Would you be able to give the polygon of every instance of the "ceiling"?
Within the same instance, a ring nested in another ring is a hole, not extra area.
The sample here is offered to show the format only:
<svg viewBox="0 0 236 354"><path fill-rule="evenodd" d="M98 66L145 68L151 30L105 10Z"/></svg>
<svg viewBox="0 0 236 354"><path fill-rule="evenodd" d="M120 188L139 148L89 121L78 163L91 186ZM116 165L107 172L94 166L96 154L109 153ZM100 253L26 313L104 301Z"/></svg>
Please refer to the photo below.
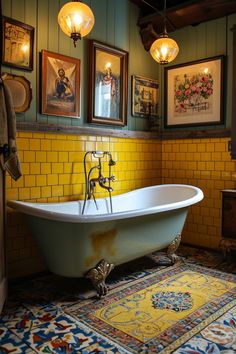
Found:
<svg viewBox="0 0 236 354"><path fill-rule="evenodd" d="M189 25L195 26L203 22L208 21L232 14L232 13L236 13L236 0L166 0L166 22L167 32L171 32ZM138 24L140 28L140 32L145 49L149 50L152 43L163 30L164 8L164 0L129 0L136 4L140 9L140 14Z"/></svg>

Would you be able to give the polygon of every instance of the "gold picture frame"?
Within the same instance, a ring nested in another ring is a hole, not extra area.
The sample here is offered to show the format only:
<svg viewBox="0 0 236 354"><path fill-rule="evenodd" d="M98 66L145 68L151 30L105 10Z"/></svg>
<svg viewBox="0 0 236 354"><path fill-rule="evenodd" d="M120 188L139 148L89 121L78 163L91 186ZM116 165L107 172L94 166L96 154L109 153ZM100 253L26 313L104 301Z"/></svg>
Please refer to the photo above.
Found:
<svg viewBox="0 0 236 354"><path fill-rule="evenodd" d="M33 58L34 36L34 27L14 19L3 16L2 23L3 29L2 52L2 64L8 66L31 71L33 70Z"/></svg>

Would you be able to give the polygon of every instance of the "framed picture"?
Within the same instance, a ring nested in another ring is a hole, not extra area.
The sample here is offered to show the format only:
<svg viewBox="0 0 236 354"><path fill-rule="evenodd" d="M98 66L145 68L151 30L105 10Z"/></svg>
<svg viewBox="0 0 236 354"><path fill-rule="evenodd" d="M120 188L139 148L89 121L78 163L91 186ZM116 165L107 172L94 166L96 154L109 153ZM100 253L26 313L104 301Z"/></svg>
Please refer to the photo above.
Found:
<svg viewBox="0 0 236 354"><path fill-rule="evenodd" d="M42 53L42 114L61 116L67 117L78 118L80 113L80 60L78 59L43 50Z"/></svg>
<svg viewBox="0 0 236 354"><path fill-rule="evenodd" d="M132 78L132 115L139 117L158 117L158 109L159 89L159 85L157 80L150 79L139 76L133 75Z"/></svg>
<svg viewBox="0 0 236 354"><path fill-rule="evenodd" d="M224 92L223 81L224 56L210 58L196 61L165 68L165 127L173 127L223 124L223 93Z"/></svg>
<svg viewBox="0 0 236 354"><path fill-rule="evenodd" d="M2 57L2 64L14 67L31 71L33 70L33 57L34 35L34 28L31 26L18 21L4 16L2 22L3 26Z"/></svg>
<svg viewBox="0 0 236 354"><path fill-rule="evenodd" d="M119 126L123 126L127 124L127 97L128 53L125 51L117 48L111 47L103 43L92 40L90 40L89 45L89 122L93 123L114 125Z"/></svg>

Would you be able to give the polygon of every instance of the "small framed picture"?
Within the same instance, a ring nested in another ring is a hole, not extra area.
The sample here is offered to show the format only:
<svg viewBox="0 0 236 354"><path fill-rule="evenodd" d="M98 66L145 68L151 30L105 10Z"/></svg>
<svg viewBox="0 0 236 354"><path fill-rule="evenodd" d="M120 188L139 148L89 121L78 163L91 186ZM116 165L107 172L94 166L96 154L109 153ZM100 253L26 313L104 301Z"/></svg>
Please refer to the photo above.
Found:
<svg viewBox="0 0 236 354"><path fill-rule="evenodd" d="M44 50L42 52L42 114L52 115L76 118L79 118L80 114L80 60L78 59L55 53Z"/></svg>
<svg viewBox="0 0 236 354"><path fill-rule="evenodd" d="M127 124L127 94L128 84L127 86L128 78L128 53L124 50L106 45L106 44L91 40L89 44L89 120L90 123L115 125L118 126L123 126Z"/></svg>
<svg viewBox="0 0 236 354"><path fill-rule="evenodd" d="M218 56L178 65L165 68L165 127L174 127L223 124L223 96L224 90L223 86L224 78L224 56Z"/></svg>
<svg viewBox="0 0 236 354"><path fill-rule="evenodd" d="M3 23L2 60L2 64L9 66L27 70L32 71L33 69L33 57L34 35L34 28L31 26L11 18L3 17Z"/></svg>
<svg viewBox="0 0 236 354"><path fill-rule="evenodd" d="M133 75L132 78L132 115L138 117L158 117L158 111L159 89L159 85L157 80L147 78L140 76Z"/></svg>

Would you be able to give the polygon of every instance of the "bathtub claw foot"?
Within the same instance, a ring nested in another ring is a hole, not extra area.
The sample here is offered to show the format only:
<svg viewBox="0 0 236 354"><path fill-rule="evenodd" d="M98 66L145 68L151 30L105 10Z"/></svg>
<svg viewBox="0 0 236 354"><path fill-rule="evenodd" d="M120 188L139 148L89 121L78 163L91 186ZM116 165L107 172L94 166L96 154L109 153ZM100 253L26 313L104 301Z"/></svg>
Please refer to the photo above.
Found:
<svg viewBox="0 0 236 354"><path fill-rule="evenodd" d="M114 267L113 263L109 263L104 259L99 262L95 268L90 269L86 275L86 278L88 278L91 280L94 287L97 291L99 297L105 296L107 294L108 290L108 289L105 283L106 278Z"/></svg>
<svg viewBox="0 0 236 354"><path fill-rule="evenodd" d="M175 238L170 244L167 249L167 256L171 261L172 265L173 264L180 259L179 258L175 253L177 250L180 244L181 240L181 234L178 234Z"/></svg>

